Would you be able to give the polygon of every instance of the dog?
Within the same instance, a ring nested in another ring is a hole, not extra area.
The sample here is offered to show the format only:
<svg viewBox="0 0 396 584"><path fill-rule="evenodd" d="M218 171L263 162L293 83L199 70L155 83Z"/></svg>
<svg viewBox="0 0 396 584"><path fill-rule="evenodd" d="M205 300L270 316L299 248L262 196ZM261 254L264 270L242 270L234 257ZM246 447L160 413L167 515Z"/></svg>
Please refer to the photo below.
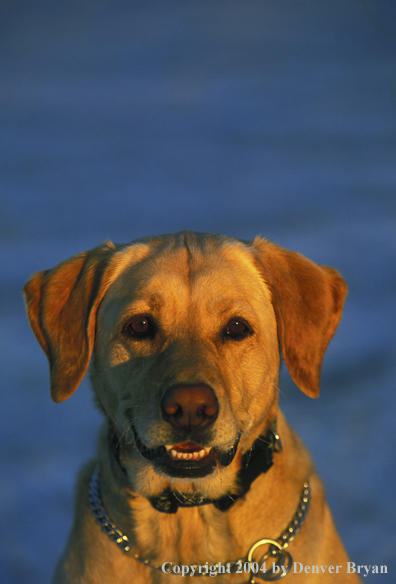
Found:
<svg viewBox="0 0 396 584"><path fill-rule="evenodd" d="M84 466L78 480L74 522L67 547L57 566L54 583L179 583L182 576L217 576L219 584L270 581L285 577L291 583L360 582L337 533L326 501L323 487L306 450L278 407L279 377L281 354L295 384L310 397L318 397L322 358L340 320L347 287L339 273L257 236L252 242L216 235L186 231L139 239L123 246L109 242L67 260L53 269L35 273L23 289L32 331L49 359L52 400L62 402L74 393L91 364L90 374L97 404L106 419L100 434L97 459Z"/></svg>

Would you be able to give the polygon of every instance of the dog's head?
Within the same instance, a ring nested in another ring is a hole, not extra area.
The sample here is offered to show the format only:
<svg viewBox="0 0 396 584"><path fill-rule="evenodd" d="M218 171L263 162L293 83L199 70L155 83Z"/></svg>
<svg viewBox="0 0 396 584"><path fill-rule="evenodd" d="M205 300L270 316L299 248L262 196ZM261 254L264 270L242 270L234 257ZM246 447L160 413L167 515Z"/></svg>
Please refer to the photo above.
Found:
<svg viewBox="0 0 396 584"><path fill-rule="evenodd" d="M30 324L49 360L52 398L57 402L64 401L75 391L86 372L92 355L92 380L97 399L122 445L122 459L134 488L147 496L159 492L167 485L203 489L219 497L232 487L241 457L276 416L280 356L279 345L292 378L302 391L312 397L318 396L321 364L325 350L339 322L347 287L336 270L315 264L296 253L290 252L259 238L250 243L215 235L182 232L177 234L141 239L126 245L106 244L67 260L52 270L40 272L33 276L24 290Z"/></svg>

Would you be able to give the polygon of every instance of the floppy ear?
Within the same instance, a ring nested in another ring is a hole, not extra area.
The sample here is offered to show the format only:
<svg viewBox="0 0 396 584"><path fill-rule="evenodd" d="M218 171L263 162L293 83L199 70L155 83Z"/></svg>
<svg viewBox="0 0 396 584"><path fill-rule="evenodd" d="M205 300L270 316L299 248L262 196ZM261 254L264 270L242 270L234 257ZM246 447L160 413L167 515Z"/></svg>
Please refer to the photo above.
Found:
<svg viewBox="0 0 396 584"><path fill-rule="evenodd" d="M284 359L292 379L302 391L311 397L318 397L319 391L321 366L325 351L339 323L348 286L336 270L316 264L297 253L286 250L261 238L255 238L252 245L259 263L259 268L272 293L272 299L277 323L279 340Z"/></svg>
<svg viewBox="0 0 396 584"><path fill-rule="evenodd" d="M97 310L109 283L109 276L112 269L110 262L115 253L115 245L109 242L87 252L77 255L62 263L53 269L36 273L25 286L23 291L29 320L36 337L48 358L50 367L51 397L56 402L61 402L69 398L76 389L87 371L93 347Z"/></svg>

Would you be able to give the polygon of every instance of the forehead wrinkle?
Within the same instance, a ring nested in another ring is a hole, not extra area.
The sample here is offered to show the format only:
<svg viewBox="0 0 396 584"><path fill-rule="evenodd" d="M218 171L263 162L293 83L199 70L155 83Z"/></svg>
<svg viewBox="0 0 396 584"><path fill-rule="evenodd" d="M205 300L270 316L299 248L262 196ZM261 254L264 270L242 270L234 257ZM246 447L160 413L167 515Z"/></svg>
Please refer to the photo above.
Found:
<svg viewBox="0 0 396 584"><path fill-rule="evenodd" d="M161 301L159 302L156 301L152 302L151 299L137 299L126 305L120 313L119 318L122 320L127 319L133 316L141 314L155 314L161 310Z"/></svg>
<svg viewBox="0 0 396 584"><path fill-rule="evenodd" d="M256 311L250 303L244 301L236 300L235 297L229 297L225 295L220 295L209 299L207 305L207 309L210 314L214 313L222 317L226 315L231 316L256 316Z"/></svg>
<svg viewBox="0 0 396 584"><path fill-rule="evenodd" d="M134 315L141 314L148 314L165 323L170 319L171 321L177 319L182 316L184 308L187 308L187 300L186 296L188 293L183 277L178 274L165 274L157 273L148 281L139 282L129 299L125 295L121 302L123 309L119 316L123 320Z"/></svg>

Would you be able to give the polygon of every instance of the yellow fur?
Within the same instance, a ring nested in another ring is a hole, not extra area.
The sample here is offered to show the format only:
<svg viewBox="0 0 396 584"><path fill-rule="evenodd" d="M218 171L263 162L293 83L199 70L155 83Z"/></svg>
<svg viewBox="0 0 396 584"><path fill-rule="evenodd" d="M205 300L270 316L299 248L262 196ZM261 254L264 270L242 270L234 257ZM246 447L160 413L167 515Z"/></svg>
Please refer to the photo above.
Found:
<svg viewBox="0 0 396 584"><path fill-rule="evenodd" d="M313 397L318 395L320 370L324 353L341 317L346 286L338 273L257 237L251 244L216 235L185 233L143 239L121 247L110 243L70 259L52 270L35 275L24 288L28 314L33 329L50 362L52 394L54 401L66 400L78 386L92 357L92 384L105 421L99 444L97 460L82 471L78 484L74 524L67 548L59 563L54 583L181 583L180 576L169 575L135 561L134 553L160 567L166 561L174 565L211 564L245 558L250 547L261 538L277 539L295 514L304 481L311 481L312 499L306 522L288 549L295 560L305 565L343 565L339 574L309 574L309 583L322 584L336 580L342 584L358 582L357 575L345 573L348 559L335 528L324 497L324 490L305 449L278 409L279 344L291 375L301 390ZM167 388L199 384L210 387L218 405L218 415L207 438L207 447L228 451L240 435L237 453L229 466L217 465L213 472L201 478L170 477L137 451L131 423L148 449L174 444L173 428L161 413L161 404ZM239 489L237 477L243 455L276 418L284 450L275 455L273 467L254 481L248 493L223 512L211 505L179 509L174 515L156 511L148 500L169 487L175 492L196 493L216 499ZM123 553L97 525L88 504L88 487L94 464L99 465L102 502L112 522L131 539L131 554ZM125 333L127 325L135 315L146 315L156 324L155 335L143 341ZM244 318L251 328L244 339L231 340L223 333L232 318ZM115 463L107 438L108 424L115 431L120 443L120 460L127 477ZM217 576L216 582L239 584L248 580L246 574ZM289 572L286 583L308 582L306 574Z"/></svg>

